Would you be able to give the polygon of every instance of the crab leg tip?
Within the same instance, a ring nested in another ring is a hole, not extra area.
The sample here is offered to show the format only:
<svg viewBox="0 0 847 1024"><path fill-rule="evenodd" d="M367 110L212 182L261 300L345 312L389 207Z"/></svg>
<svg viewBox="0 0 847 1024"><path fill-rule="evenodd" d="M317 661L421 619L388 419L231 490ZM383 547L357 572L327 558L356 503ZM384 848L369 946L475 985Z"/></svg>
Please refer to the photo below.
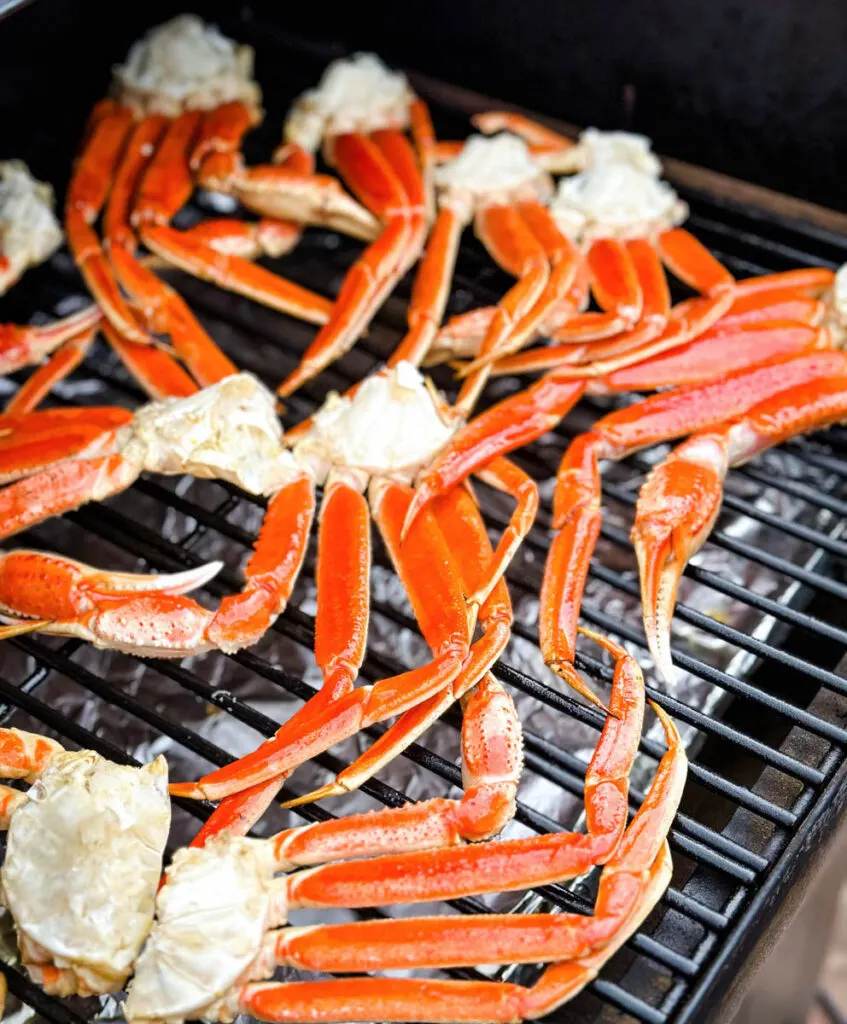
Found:
<svg viewBox="0 0 847 1024"><path fill-rule="evenodd" d="M5 626L0 626L0 640L4 640L31 633L50 625L51 620L42 620L27 620L17 621Z"/></svg>
<svg viewBox="0 0 847 1024"><path fill-rule="evenodd" d="M307 804L314 803L329 797L342 795L348 792L345 787L335 782L333 782L315 790L297 797L285 802L280 805L283 809L288 809Z"/></svg>
<svg viewBox="0 0 847 1024"><path fill-rule="evenodd" d="M199 800L197 799L206 799L206 795L202 786L197 783L185 782L187 783L172 783L168 786L171 797Z"/></svg>
<svg viewBox="0 0 847 1024"><path fill-rule="evenodd" d="M573 665L567 662L557 660L548 663L548 667L561 678L573 689L585 699L602 711L604 714L616 717L597 695L587 686Z"/></svg>
<svg viewBox="0 0 847 1024"><path fill-rule="evenodd" d="M429 485L423 481L416 490L411 503L407 511L400 535L400 543L402 544L405 540L409 531L422 511L431 500L436 496Z"/></svg>

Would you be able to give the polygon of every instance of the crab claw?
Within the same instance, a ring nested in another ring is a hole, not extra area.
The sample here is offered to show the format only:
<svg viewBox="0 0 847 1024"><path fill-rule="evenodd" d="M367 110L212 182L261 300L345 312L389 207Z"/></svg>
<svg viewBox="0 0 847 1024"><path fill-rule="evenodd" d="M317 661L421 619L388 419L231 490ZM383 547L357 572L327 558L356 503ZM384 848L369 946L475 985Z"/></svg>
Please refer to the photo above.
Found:
<svg viewBox="0 0 847 1024"><path fill-rule="evenodd" d="M154 575L102 572L84 564L61 556L26 550L17 550L0 557L0 612L11 624L0 628L0 640L35 631L63 635L81 636L98 646L143 653L169 654L168 645L175 644L173 654L200 653L194 649L199 639L205 642L205 631L212 614L182 595L205 584L221 570L222 562L214 561L180 573ZM167 623L167 614L174 614L173 624Z"/></svg>
<svg viewBox="0 0 847 1024"><path fill-rule="evenodd" d="M723 480L730 464L726 436L718 434L702 434L694 437L672 452L665 461L651 471L639 494L632 536L640 571L644 626L648 645L660 676L668 683L673 682L674 674L670 646L670 627L680 579L688 560L698 551L711 531L721 505Z"/></svg>

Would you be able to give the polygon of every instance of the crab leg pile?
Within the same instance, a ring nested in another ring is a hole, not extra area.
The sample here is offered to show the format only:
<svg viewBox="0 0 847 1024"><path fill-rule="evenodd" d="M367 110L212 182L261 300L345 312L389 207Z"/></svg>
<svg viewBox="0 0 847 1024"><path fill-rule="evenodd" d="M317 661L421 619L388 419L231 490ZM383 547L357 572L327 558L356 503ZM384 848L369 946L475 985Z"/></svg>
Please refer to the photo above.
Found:
<svg viewBox="0 0 847 1024"><path fill-rule="evenodd" d="M847 420L847 269L806 268L738 281L684 225L688 213L643 136L589 129L575 143L514 113L483 113L466 142L437 141L428 108L404 76L368 53L338 60L289 108L282 145L263 163L248 163L241 148L263 116L251 51L189 14L152 29L114 70L112 93L90 115L65 202L67 244L95 303L46 324L0 325L0 373L38 366L0 415L0 539L131 487L143 473L221 480L268 504L240 589L209 609L192 596L222 569L219 560L161 576L113 571L26 547L0 553L0 640L38 631L130 654L172 658L236 652L259 641L287 607L316 529L314 645L320 688L257 749L193 781L166 782L163 758L135 769L16 730L0 730L0 772L33 788L0 787L0 826L9 832L0 896L13 917L25 968L49 993L86 995L119 991L133 975L125 1008L128 1021L230 1020L241 1012L269 1021L522 1021L547 1015L585 986L646 918L671 880L668 834L682 795L688 761L675 726L653 705L668 746L640 806L629 821L629 782L642 737L646 699L642 671L631 652L579 624L583 593L602 522L602 465L655 445L682 442L648 473L637 499L632 537L640 574L645 635L659 678L672 683L671 625L680 577L715 525L728 469L789 438ZM557 426L584 396L631 396L570 441L558 469L538 616L539 645L547 666L607 715L584 780L585 830L498 840L515 815L523 762L523 724L495 669L512 636L513 610L505 573L537 516L539 487L509 456ZM246 835L304 762L382 722L386 729L329 783L286 803L288 807L358 790L457 704L461 712L462 795L313 823L259 841ZM158 272L173 267L316 326L316 333L293 372L266 370L276 394L222 351L186 301ZM452 900L563 882L597 869L599 886L594 913L382 918L353 924L289 925L290 912ZM352 348L403 277L417 264L403 337L386 362L283 434L277 405ZM0 293L54 253L62 241L49 188L12 160L0 165ZM391 677L360 680L369 630L372 522L430 652L426 661ZM138 408L37 406L91 351L99 331L152 400ZM331 302L257 262L293 253L309 225L341 232L365 244ZM463 233L469 228L510 281L497 302L444 321ZM272 982L276 967L341 974L524 963L546 964L535 985L395 977ZM218 804L193 840L160 876L170 817L168 795ZM608 709L581 678L574 663L580 634L615 660ZM495 540L471 485L474 479L514 500L510 518ZM238 202L239 214L194 222L184 207L199 188ZM475 415L490 378L537 373L541 377ZM419 369L441 361L457 371L452 404Z"/></svg>

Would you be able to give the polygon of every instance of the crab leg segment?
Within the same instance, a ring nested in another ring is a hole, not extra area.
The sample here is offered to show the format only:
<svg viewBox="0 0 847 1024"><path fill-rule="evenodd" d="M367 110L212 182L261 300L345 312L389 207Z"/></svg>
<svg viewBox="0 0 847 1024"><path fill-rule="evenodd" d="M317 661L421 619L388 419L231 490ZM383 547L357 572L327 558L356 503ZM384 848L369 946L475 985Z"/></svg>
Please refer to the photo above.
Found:
<svg viewBox="0 0 847 1024"><path fill-rule="evenodd" d="M645 629L650 650L664 679L671 680L673 672L670 651L670 625L679 582L688 560L699 550L711 532L720 508L724 478L729 468L745 462L759 452L798 434L828 426L847 418L847 373L785 389L765 399L716 431L694 435L651 472L638 498L633 536L641 574Z"/></svg>
<svg viewBox="0 0 847 1024"><path fill-rule="evenodd" d="M404 360L417 366L422 363L435 339L447 304L461 235L471 216L470 204L459 199L444 201L439 211L422 261L415 278L407 315L409 332L387 362L390 367Z"/></svg>
<svg viewBox="0 0 847 1024"><path fill-rule="evenodd" d="M550 546L541 593L539 617L539 641L548 665L574 686L572 662L574 656L579 612L591 556L594 550L601 526L601 481L598 462L603 459L621 459L645 447L702 430L713 429L732 417L743 415L765 398L795 386L813 391L832 377L842 378L847 360L842 353L828 350L770 362L697 385L690 385L649 397L642 402L611 413L595 423L592 431L571 441L558 471L553 506L553 527L557 532ZM575 686L585 696L584 687Z"/></svg>
<svg viewBox="0 0 847 1024"><path fill-rule="evenodd" d="M473 966L482 963L532 963L583 957L613 940L628 920L644 910L657 862L662 866L665 886L669 878L666 860L660 856L680 799L686 774L686 760L674 725L660 712L669 745L645 801L603 871L593 917L571 914L497 915L383 920L304 928L287 928L276 933L273 949L276 963L308 970L346 972L432 967ZM566 856L554 867L549 856L533 855L541 844L567 849L572 836L562 833L524 840L358 862L308 871L304 885L319 872L374 872L381 863L387 870L376 879L374 897L391 888L394 872L388 870L389 863L400 864L411 857L428 862L444 861L445 871L426 872L422 886L442 893L454 868L450 891L457 895L524 888L569 877L575 863ZM405 901L418 876L404 872L397 880ZM370 902L369 887L359 886L357 907ZM481 870L462 873L463 859L469 866L476 858ZM500 860L497 851L507 846L511 855ZM489 858L498 858L488 875Z"/></svg>
<svg viewBox="0 0 847 1024"><path fill-rule="evenodd" d="M352 791L396 757L442 716L451 705L466 694L501 654L509 640L512 617L511 601L504 581L500 579L479 607L478 622L483 632L482 638L474 644L461 672L451 685L407 711L359 757L330 783L287 804L293 806ZM493 553L484 522L475 501L466 489L459 487L438 500L432 507L438 526L455 560L461 579L463 594L473 594L486 584ZM425 637L434 648L438 638L424 632ZM504 735L509 732L508 716L504 714L503 725ZM468 723L469 707L464 708L463 729Z"/></svg>
<svg viewBox="0 0 847 1024"><path fill-rule="evenodd" d="M311 720L306 729L288 722L269 740L252 753L194 783L172 784L171 794L197 798L220 799L288 771L336 743L371 725L414 707L455 680L470 652L468 614L451 554L431 514L422 518L400 551L399 534L412 494L404 486L377 482L372 489L371 506L421 628L433 648L434 658L429 664L367 687L358 688L335 701Z"/></svg>
<svg viewBox="0 0 847 1024"><path fill-rule="evenodd" d="M400 131L382 130L369 135L343 134L331 139L332 160L354 193L384 224L383 233L362 255L347 274L330 317L307 350L300 364L278 389L282 397L289 395L350 348L365 329L378 308L400 279L420 256L427 235L426 198L424 186L412 147Z"/></svg>
<svg viewBox="0 0 847 1024"><path fill-rule="evenodd" d="M104 204L115 175L132 122L132 115L129 110L106 100L91 117L94 122L76 165L68 191L66 203L66 227L68 242L78 266L92 294L108 319L124 337L138 344L148 344L150 339L147 333L140 327L122 294L93 226Z"/></svg>
<svg viewBox="0 0 847 1024"><path fill-rule="evenodd" d="M54 352L67 341L93 329L99 324L102 314L95 304L54 323L44 326L4 324L0 326L0 374L8 374L37 363Z"/></svg>
<svg viewBox="0 0 847 1024"><path fill-rule="evenodd" d="M65 342L44 364L34 371L18 389L6 405L3 413L19 415L29 413L35 409L57 383L67 378L86 356L96 336L98 327L94 326Z"/></svg>
<svg viewBox="0 0 847 1024"><path fill-rule="evenodd" d="M152 399L157 400L172 397L186 397L197 392L198 387L182 365L160 348L152 345L142 346L125 340L107 320L102 326L103 333L110 345L136 381Z"/></svg>
<svg viewBox="0 0 847 1024"><path fill-rule="evenodd" d="M141 180L138 197L132 219L147 247L166 262L196 276L281 311L313 323L323 323L329 315L332 305L320 296L234 254L213 249L200 235L177 231L167 225L189 198L193 189L193 180L189 165L189 155L202 115L195 111L186 113L173 121Z"/></svg>
<svg viewBox="0 0 847 1024"><path fill-rule="evenodd" d="M279 870L290 871L296 868L377 856L381 854L444 849L495 837L514 815L516 793L522 766L522 739L520 722L511 699L489 673L471 692L463 709L462 744L464 795L460 800L436 799L383 810L376 814L361 814L316 823L282 832L272 840Z"/></svg>
<svg viewBox="0 0 847 1024"><path fill-rule="evenodd" d="M403 533L407 532L417 517L434 498L445 493L499 457L532 442L554 427L578 401L586 388L582 381L559 381L552 375L548 375L526 390L503 400L472 420L455 434L448 446L419 474L414 501L410 507Z"/></svg>
<svg viewBox="0 0 847 1024"><path fill-rule="evenodd" d="M124 603L139 594L147 593L180 595L204 585L221 570L222 562L212 562L181 573L150 575L101 571L65 557L23 549L19 549L0 556L0 614L7 618L12 617L40 620L38 628L49 629L49 624L87 615L101 606ZM0 637L14 635L0 627ZM20 626L35 625L24 621Z"/></svg>
<svg viewBox="0 0 847 1024"><path fill-rule="evenodd" d="M304 474L281 489L271 500L252 556L245 569L246 584L242 591L224 598L208 629L208 639L216 647L228 653L257 642L284 609L295 583L304 559L315 506L314 486L310 477Z"/></svg>
<svg viewBox="0 0 847 1024"><path fill-rule="evenodd" d="M547 207L537 201L524 201L513 207L490 207L477 213L477 233L484 241L496 262L518 273L520 280L497 306L482 343L479 355L459 376L467 376L455 406L467 415L475 403L490 373L490 366L500 355L516 350L538 331L553 310L558 309L573 283L580 264L580 256L574 244L560 232ZM482 222L491 209L508 211L515 224L510 228L513 238L507 238L510 246L523 237L526 251L517 258L507 247L503 235L491 230L491 225ZM532 246L526 244L530 238Z"/></svg>

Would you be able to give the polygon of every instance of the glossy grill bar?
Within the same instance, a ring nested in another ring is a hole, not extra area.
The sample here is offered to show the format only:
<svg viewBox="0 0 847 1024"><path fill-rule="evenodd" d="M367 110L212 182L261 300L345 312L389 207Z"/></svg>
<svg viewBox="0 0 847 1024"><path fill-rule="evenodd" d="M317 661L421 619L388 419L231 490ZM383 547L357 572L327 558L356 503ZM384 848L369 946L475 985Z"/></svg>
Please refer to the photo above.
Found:
<svg viewBox="0 0 847 1024"><path fill-rule="evenodd" d="M776 923L793 884L811 871L845 801L847 681L837 669L847 638L844 519L847 509L847 432L838 429L785 446L730 474L722 516L702 555L689 567L675 621L681 639L673 654L686 682L669 693L647 672L648 692L684 729L692 761L688 789L671 840L675 869L672 886L644 927L585 992L550 1018L565 1021L634 1019L652 1024L710 1019L758 940ZM259 646L230 657L217 653L189 662L145 662L71 642L23 636L0 648L1 723L42 731L120 761L167 751L175 778L226 763L252 746L313 691L313 550L288 608ZM540 665L533 615L548 538L550 483L568 440L609 407L606 401L585 400L556 432L517 454L515 460L542 484L542 513L508 576L517 611L514 642L495 673L519 700L526 734L526 767L513 834L555 831L577 821L587 757L603 720L598 712L573 700ZM145 477L107 505L91 505L20 537L20 544L48 548L114 568L172 571L222 556L228 565L200 599L211 603L238 587L238 569L256 536L259 501L218 482ZM804 266L838 266L847 259L847 241L823 228L740 203L680 188L693 213L688 225L738 277ZM613 467L604 477L604 527L582 615L588 624L624 640L647 666L629 527L639 485L654 458L651 452ZM293 368L313 333L307 326L177 274L170 277L233 361L273 386ZM462 783L456 757L459 711L447 715L362 794L269 819L297 823L449 792ZM351 352L288 402L286 427L312 412L330 389L342 390L379 364L402 336L407 280ZM368 682L403 671L423 652L413 623L378 552L373 589L372 643L361 676ZM258 49L257 64L269 108L278 112L338 52L294 46L255 23L232 31ZM63 315L82 302L83 288L66 252L31 274L4 300L3 319ZM329 232L308 231L292 255L267 265L324 294L333 295L358 246ZM53 401L135 407L145 399L107 349L100 343ZM503 293L505 278L486 262L477 244L466 238L454 284L451 313L493 301ZM65 1024L115 1015L114 1004L54 1000L35 988L15 967L2 966L11 992L47 1020ZM543 905L590 914L593 892L591 880L532 892L497 908L526 912ZM352 741L294 776L282 792L283 800L309 789L310 770L322 781L348 764L358 749ZM449 139L467 131L466 113L427 93L438 134ZM630 803L636 808L663 746L647 731ZM210 808L184 801L177 814L177 842L188 840ZM591 652L578 656L577 667L601 688L611 680L610 666ZM277 140L280 123L270 113L249 146L266 154ZM509 512L502 498L480 488L487 521L501 528ZM468 898L451 903L450 913L484 912L491 904ZM496 976L531 981L535 968L504 968ZM490 400L520 386L507 380L490 388ZM449 391L450 375L438 370L435 381ZM181 215L187 224L201 212L195 206ZM453 971L452 977L482 977L479 971Z"/></svg>

